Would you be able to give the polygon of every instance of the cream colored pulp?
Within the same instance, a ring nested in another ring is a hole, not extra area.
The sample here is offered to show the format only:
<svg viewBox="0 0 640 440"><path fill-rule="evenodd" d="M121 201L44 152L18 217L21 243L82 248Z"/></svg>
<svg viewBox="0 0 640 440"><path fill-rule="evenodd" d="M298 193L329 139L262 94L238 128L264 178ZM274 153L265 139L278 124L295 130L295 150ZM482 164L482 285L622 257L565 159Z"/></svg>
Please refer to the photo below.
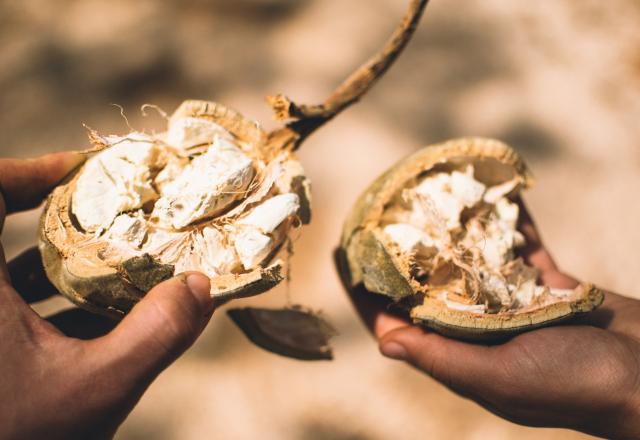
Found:
<svg viewBox="0 0 640 440"><path fill-rule="evenodd" d="M515 256L515 250L525 244L524 236L516 229L519 212L519 205L509 200L508 195L517 191L520 182L518 177L489 187L474 178L474 166L469 164L458 170L447 172L433 172L415 182L414 186L403 190L384 213L381 225L383 230L401 252L410 256L412 274L422 285L427 295L443 300L449 308L481 314L529 310L568 298L573 290L555 289L537 285L538 272Z"/></svg>
<svg viewBox="0 0 640 440"><path fill-rule="evenodd" d="M299 163L284 153L267 163L253 157L250 150L237 141L222 127L210 121L185 117L172 122L167 133L159 137L134 132L124 138L110 137L105 139L111 146L89 160L78 179L72 198L72 211L80 226L90 237L90 241L107 243L107 248L101 254L107 264L116 264L130 257L147 253L159 259L162 263L175 265L175 271L200 270L211 276L248 271L262 264L284 241L300 207L299 196L291 191L289 183L282 177L292 170L303 174Z"/></svg>

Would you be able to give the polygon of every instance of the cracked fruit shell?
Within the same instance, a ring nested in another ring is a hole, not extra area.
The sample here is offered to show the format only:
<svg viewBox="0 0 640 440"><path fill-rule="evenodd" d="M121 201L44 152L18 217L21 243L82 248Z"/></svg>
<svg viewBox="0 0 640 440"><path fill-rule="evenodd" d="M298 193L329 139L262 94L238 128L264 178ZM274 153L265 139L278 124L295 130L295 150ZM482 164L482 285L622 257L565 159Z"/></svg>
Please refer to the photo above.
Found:
<svg viewBox="0 0 640 440"><path fill-rule="evenodd" d="M125 136L100 136L93 131L92 138L96 151L67 182L57 187L49 197L41 221L39 246L47 275L60 292L78 305L88 310L114 316L124 314L154 285L178 273L191 270L203 272L211 278L213 296L222 300L254 295L270 289L284 278L282 261L277 258L278 251L285 245L291 230L310 221L310 188L301 166L291 149L274 147L258 124L219 104L202 101L185 101L169 120L167 132L161 134L131 133Z"/></svg>
<svg viewBox="0 0 640 440"><path fill-rule="evenodd" d="M542 285L536 268L529 266L520 255L528 241L518 229L520 215L519 192L529 187L533 181L522 159L513 149L501 142L489 139L465 138L423 148L395 165L376 180L357 201L344 226L340 251L342 275L352 288L361 284L370 292L385 295L408 310L413 321L449 336L472 340L500 339L532 329L564 321L576 315L590 312L603 302L603 293L592 284L583 283L572 289L559 289Z"/></svg>

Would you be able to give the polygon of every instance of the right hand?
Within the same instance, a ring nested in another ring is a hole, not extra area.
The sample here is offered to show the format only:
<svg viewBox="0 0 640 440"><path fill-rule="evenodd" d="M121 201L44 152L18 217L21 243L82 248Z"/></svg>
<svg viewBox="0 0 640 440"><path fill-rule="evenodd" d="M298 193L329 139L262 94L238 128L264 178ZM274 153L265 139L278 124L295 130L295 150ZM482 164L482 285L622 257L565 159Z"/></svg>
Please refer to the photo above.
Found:
<svg viewBox="0 0 640 440"><path fill-rule="evenodd" d="M368 292L361 285L349 290L352 301L364 322L378 341L381 353L390 358L404 361L442 383L458 394L472 400L501 417L523 425L569 428L609 438L640 438L640 301L606 292L604 305L578 322L530 331L499 345L472 344L444 337L430 330L413 325L406 317L392 313L387 299ZM529 243L522 254L526 261L540 270L542 282L552 287L573 288L578 282L559 270L543 245L523 204L520 228Z"/></svg>

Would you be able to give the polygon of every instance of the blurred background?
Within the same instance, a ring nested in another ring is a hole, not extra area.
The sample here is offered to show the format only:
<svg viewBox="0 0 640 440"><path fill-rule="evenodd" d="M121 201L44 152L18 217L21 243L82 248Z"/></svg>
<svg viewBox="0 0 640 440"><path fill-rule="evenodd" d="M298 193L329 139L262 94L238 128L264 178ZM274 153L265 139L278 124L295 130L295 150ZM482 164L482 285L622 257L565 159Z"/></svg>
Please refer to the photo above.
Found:
<svg viewBox="0 0 640 440"><path fill-rule="evenodd" d="M639 297L640 205L636 204L640 190L640 4L637 0L583 1L432 0L417 34L397 63L365 99L309 139L299 153L313 183L314 219L296 241L292 281L260 297L234 302L234 306L286 304L287 289L292 300L324 312L338 329L334 362L307 363L281 358L253 347L220 309L197 344L155 382L117 434L119 439L324 439L351 440L440 438L479 439L587 438L567 430L532 430L501 420L404 365L382 358L342 292L331 260L349 206L368 183L391 164L423 145L463 135L491 136L510 142L527 158L538 183L525 197L550 248L565 271L620 292ZM83 122L104 134L122 134L129 130L112 102L122 105L133 128L163 130L163 119L153 115L143 118L138 108L147 102L171 112L185 97L217 100L270 127L275 127L263 96L280 91L301 102L321 102L347 74L381 46L404 12L406 0L137 0L1 0L0 5L0 150L2 156L21 157L88 146ZM1 239L10 258L35 242L38 211L9 218ZM59 299L37 306L42 313L70 305Z"/></svg>

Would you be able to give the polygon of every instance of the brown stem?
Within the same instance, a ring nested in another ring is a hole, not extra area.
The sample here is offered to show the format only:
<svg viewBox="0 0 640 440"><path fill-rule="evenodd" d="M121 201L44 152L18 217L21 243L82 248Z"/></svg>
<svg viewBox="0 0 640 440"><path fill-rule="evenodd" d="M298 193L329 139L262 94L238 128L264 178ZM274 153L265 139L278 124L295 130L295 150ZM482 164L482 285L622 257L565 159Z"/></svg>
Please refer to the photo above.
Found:
<svg viewBox="0 0 640 440"><path fill-rule="evenodd" d="M270 141L277 144L281 147L291 147L295 150L307 136L350 105L358 101L388 69L406 46L413 34L422 15L424 9L429 0L411 0L408 9L401 23L381 50L346 79L322 104L312 105L296 104L284 95L268 96L267 100L274 112L277 120L289 120L286 126L269 133Z"/></svg>

